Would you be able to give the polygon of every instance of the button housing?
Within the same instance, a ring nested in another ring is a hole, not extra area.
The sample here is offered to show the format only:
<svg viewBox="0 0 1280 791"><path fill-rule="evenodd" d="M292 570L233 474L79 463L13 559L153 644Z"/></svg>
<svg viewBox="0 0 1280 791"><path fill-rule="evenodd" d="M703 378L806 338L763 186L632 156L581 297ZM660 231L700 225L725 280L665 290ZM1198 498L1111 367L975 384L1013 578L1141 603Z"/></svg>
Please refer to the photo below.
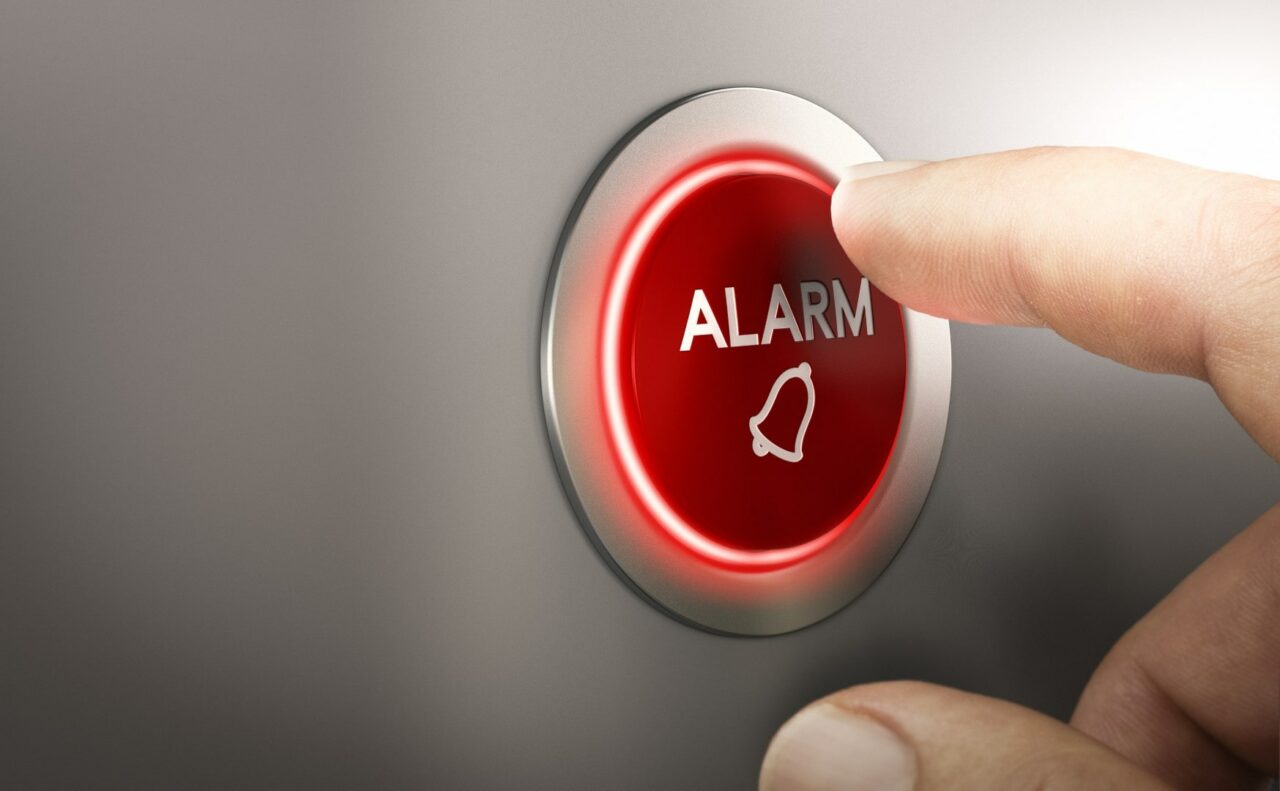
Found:
<svg viewBox="0 0 1280 791"><path fill-rule="evenodd" d="M644 597L679 620L713 631L749 635L777 634L803 627L851 602L883 570L911 529L931 485L945 432L950 388L950 340L947 322L902 308L863 280L833 240L828 209L830 189L845 166L880 159L857 133L826 110L788 93L737 87L688 97L650 116L608 154L574 206L558 246L545 306L541 365L547 424L562 481L586 532L611 566ZM807 387L812 423L802 438L792 434L805 412Z"/></svg>

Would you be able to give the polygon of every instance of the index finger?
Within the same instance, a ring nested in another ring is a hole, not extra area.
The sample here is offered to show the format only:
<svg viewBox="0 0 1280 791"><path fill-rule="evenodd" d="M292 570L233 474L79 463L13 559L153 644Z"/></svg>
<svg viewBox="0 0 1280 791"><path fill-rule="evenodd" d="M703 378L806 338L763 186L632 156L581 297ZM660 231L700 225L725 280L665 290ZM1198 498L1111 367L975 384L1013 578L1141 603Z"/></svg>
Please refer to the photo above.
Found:
<svg viewBox="0 0 1280 791"><path fill-rule="evenodd" d="M1130 152L1111 149L1043 148L928 163L875 163L853 167L835 191L832 208L835 231L850 258L879 288L903 304L927 313L968 322L1048 326L1079 346L1137 368L1195 376L1209 381L1232 413L1272 457L1280 458L1280 182L1205 170Z"/></svg>

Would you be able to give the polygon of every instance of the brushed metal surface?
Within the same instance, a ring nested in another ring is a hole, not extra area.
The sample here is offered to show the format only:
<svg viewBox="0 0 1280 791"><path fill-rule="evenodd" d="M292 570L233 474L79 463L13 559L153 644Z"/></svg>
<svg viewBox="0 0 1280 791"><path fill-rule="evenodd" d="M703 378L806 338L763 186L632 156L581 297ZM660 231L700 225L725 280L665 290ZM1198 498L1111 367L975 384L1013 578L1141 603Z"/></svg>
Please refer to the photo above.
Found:
<svg viewBox="0 0 1280 791"><path fill-rule="evenodd" d="M952 325L954 373L947 440L930 500L896 561L854 605L810 629L767 641L724 638L675 624L620 585L579 530L547 449L538 378L538 331L549 257L569 206L601 154L649 108L708 85L755 84L803 94L851 121L884 157L929 159L1045 143L1123 145L1203 164L1280 177L1279 8L1272 0L1225 0L1212 8L1157 0L1059 3L994 0L975 6L875 0L861 3L329 3L8 0L0 11L0 739L0 785L9 788L750 788L773 729L811 698L856 682L912 676L1002 696L1064 717L1106 647L1186 573L1277 498L1280 474L1199 382L1137 373L1079 351L1046 332Z"/></svg>

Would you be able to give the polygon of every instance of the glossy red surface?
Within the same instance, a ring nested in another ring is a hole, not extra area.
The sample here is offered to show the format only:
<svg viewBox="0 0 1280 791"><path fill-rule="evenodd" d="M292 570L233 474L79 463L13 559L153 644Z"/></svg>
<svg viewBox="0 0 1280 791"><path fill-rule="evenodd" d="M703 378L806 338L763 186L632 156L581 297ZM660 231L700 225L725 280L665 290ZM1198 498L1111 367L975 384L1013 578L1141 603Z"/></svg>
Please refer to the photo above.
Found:
<svg viewBox="0 0 1280 791"><path fill-rule="evenodd" d="M605 383L620 462L656 525L707 559L731 565L778 567L817 552L846 527L879 480L897 437L905 393L906 351L901 309L868 283L869 313L852 333L862 277L841 249L830 224L830 184L803 166L770 155L746 154L714 160L683 174L652 200L622 245L605 322ZM796 437L811 399L798 367L807 363L813 388L811 417L799 448ZM827 309L805 316L804 301L820 302L825 291ZM774 384L789 371L770 410L761 415ZM848 296L849 312L838 317L837 290ZM757 414L763 418L754 433L748 422ZM778 304L775 286L780 286L787 306ZM788 308L795 318L795 332L785 318ZM698 290L707 301L694 303Z"/></svg>

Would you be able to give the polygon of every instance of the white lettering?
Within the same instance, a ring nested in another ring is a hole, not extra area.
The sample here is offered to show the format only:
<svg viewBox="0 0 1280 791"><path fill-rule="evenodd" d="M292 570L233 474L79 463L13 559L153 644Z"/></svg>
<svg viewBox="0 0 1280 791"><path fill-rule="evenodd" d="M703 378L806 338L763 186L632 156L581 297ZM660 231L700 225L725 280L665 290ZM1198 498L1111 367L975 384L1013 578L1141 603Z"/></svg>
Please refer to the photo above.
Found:
<svg viewBox="0 0 1280 791"><path fill-rule="evenodd" d="M825 316L829 301L827 290L822 283L805 281L800 284L805 340L814 340L813 323L817 322L825 338L829 339L833 337L830 327ZM817 295L818 301L810 301L810 295Z"/></svg>
<svg viewBox="0 0 1280 791"><path fill-rule="evenodd" d="M725 348L726 344L724 336L703 290L696 289L693 296L680 349L680 351L688 351L695 337L706 335L711 335L718 348Z"/></svg>
<svg viewBox="0 0 1280 791"><path fill-rule="evenodd" d="M763 330L759 333L742 331L735 287L724 287L728 339L703 289L694 289L679 351L689 351L695 338L708 335L718 348L770 345L776 332L786 330L794 342L850 337L875 334L870 282L865 278L861 278L855 303L851 303L841 281L833 278L830 287L818 281L802 281L798 287L803 328L803 332L782 284L773 284ZM829 311L834 314L835 330L831 327Z"/></svg>
<svg viewBox="0 0 1280 791"><path fill-rule="evenodd" d="M767 320L763 332L762 344L771 344L772 334L779 329L789 330L794 341L800 342L802 337L793 312L788 302L781 285L775 284L772 290Z"/></svg>
<svg viewBox="0 0 1280 791"><path fill-rule="evenodd" d="M852 308L840 280L833 280L833 290L836 313L836 335L841 338L845 337L845 325L847 320L853 337L857 337L860 333L861 325L865 323L867 335L874 335L874 324L871 305L869 281L865 277L861 279L857 300L856 309Z"/></svg>
<svg viewBox="0 0 1280 791"><path fill-rule="evenodd" d="M759 344L759 334L753 333L744 335L739 332L739 324L735 288L726 286L725 290L730 347L754 346Z"/></svg>

